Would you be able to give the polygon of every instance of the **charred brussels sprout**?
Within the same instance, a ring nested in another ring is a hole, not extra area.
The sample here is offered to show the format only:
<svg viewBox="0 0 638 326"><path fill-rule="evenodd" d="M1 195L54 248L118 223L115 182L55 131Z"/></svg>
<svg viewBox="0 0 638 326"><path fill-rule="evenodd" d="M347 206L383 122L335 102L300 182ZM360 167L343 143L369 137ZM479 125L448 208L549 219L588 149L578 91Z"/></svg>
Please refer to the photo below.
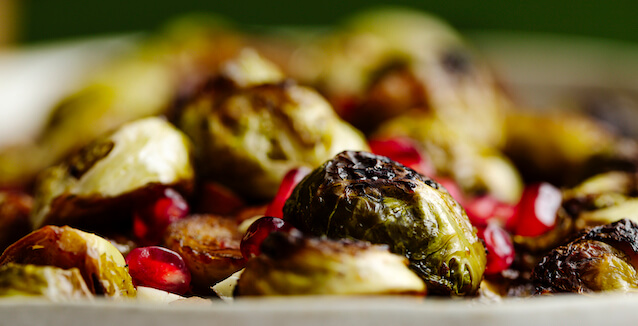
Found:
<svg viewBox="0 0 638 326"><path fill-rule="evenodd" d="M194 175L191 163L191 146L189 140L178 130L160 118L147 118L123 126L113 134L95 141L59 165L49 168L42 173L36 186L35 203L32 215L32 223L36 228L46 224L92 224L118 224L112 219L119 214L114 214L106 220L99 220L107 213L113 213L132 205L136 194L152 186L160 185L175 186L183 190L191 189Z"/></svg>
<svg viewBox="0 0 638 326"><path fill-rule="evenodd" d="M617 222L584 230L574 241L555 249L542 259L538 266L534 269L533 280L539 293L550 293L567 292L584 293L602 291L619 291L626 292L638 290L638 274L636 270L637 263L635 258L638 253L638 224L628 220L621 220Z"/></svg>
<svg viewBox="0 0 638 326"><path fill-rule="evenodd" d="M41 296L52 301L84 300L92 298L92 294L89 290L82 276L77 268L72 268L67 270L55 267L47 266L25 265L10 263L0 267L0 297L17 296Z"/></svg>
<svg viewBox="0 0 638 326"><path fill-rule="evenodd" d="M315 170L298 185L285 205L284 212L285 219L304 232L336 238L353 238L380 244L387 244L392 252L407 257L410 261L410 267L426 281L430 292L463 295L475 293L481 282L486 262L485 249L477 237L464 211L445 189L436 182L384 157L364 152L345 151Z"/></svg>
<svg viewBox="0 0 638 326"><path fill-rule="evenodd" d="M200 170L203 176L217 181L248 198L261 200L273 198L285 173L292 168L300 166L316 167L340 151L347 149L367 149L366 141L355 129L338 118L328 103L317 92L289 81L282 81L280 76L267 61L244 54L234 63L228 63L225 67L232 67L204 92L187 106L182 115L180 126L194 141Z"/></svg>
<svg viewBox="0 0 638 326"><path fill-rule="evenodd" d="M388 252L385 246L371 245L363 241L302 238L298 231L291 234L273 233L262 244L262 254L250 260L241 275L237 285L237 294L242 295L354 295L381 294L425 294L425 285L421 279L407 267L406 258Z"/></svg>
<svg viewBox="0 0 638 326"><path fill-rule="evenodd" d="M103 294L110 297L131 297L136 295L123 255L108 241L96 235L84 232L68 227L46 226L27 235L6 249L0 258L0 266L11 263L53 266L65 269L76 268L78 269L90 291L95 294Z"/></svg>

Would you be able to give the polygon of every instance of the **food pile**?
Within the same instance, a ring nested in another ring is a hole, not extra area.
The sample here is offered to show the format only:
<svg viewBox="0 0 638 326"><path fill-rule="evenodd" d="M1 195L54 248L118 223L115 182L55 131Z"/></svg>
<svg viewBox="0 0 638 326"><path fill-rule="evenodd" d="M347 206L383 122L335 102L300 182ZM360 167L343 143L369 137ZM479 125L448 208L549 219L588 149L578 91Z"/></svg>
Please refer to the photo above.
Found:
<svg viewBox="0 0 638 326"><path fill-rule="evenodd" d="M513 99L480 56L448 25L424 13L400 10L366 12L329 31L251 34L217 22L182 20L140 43L135 50L111 63L83 87L55 106L40 136L30 144L3 148L0 158L0 296L38 296L57 301L93 298L161 297L164 301L190 297L231 299L252 296L313 295L390 295L489 298L534 296L562 292L635 291L638 287L638 143L582 111L532 111Z"/></svg>

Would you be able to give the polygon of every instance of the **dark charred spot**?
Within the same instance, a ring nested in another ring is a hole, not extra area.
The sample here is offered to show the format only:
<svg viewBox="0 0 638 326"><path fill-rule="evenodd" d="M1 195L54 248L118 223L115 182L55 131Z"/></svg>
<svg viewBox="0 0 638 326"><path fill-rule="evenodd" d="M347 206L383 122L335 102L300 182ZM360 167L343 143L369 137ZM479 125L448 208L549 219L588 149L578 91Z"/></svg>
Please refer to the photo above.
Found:
<svg viewBox="0 0 638 326"><path fill-rule="evenodd" d="M634 254L638 254L638 224L628 219L624 219L610 224L594 227L583 232L580 239L589 240L595 240L611 244L612 245L621 245L622 248L630 248Z"/></svg>
<svg viewBox="0 0 638 326"><path fill-rule="evenodd" d="M115 144L111 141L103 142L88 146L84 148L74 155L69 158L68 162L69 168L69 172L74 178L79 179L100 160L107 156L111 151Z"/></svg>
<svg viewBox="0 0 638 326"><path fill-rule="evenodd" d="M441 59L441 63L445 70L449 73L455 75L464 75L469 73L472 67L472 61L470 56L465 50L458 48L453 48L443 53Z"/></svg>
<svg viewBox="0 0 638 326"><path fill-rule="evenodd" d="M346 151L339 154L330 162L326 166L326 182L330 183L334 182L343 184L346 189L346 193L351 192L357 195L362 196L369 194L368 188L380 188L389 186L393 186L406 193L412 193L420 181L438 190L438 184L431 180L425 178L415 171L385 157L366 152Z"/></svg>

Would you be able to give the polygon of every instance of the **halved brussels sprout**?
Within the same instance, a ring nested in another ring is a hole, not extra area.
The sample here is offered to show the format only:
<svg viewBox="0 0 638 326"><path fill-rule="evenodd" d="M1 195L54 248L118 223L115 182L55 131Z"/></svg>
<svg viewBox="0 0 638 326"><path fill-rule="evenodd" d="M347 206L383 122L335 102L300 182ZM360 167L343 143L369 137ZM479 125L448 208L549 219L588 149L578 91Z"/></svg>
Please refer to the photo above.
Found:
<svg viewBox="0 0 638 326"><path fill-rule="evenodd" d="M78 269L90 291L95 294L103 294L110 297L131 297L136 295L123 255L111 244L106 240L96 235L80 231L67 226L62 227L46 226L24 237L6 249L0 258L0 266L11 263L53 266L65 269L76 268Z"/></svg>
<svg viewBox="0 0 638 326"><path fill-rule="evenodd" d="M638 224L629 220L621 220L617 222L584 230L575 240L566 245L556 248L546 256L534 270L533 280L539 293L548 293L567 292L584 293L600 291L610 291L633 292L638 291L638 279L636 255L638 251Z"/></svg>
<svg viewBox="0 0 638 326"><path fill-rule="evenodd" d="M248 261L247 265L239 279L236 290L239 295L358 295L381 294L408 294L423 295L426 290L424 282L407 267L407 260L403 257L390 253L385 246L371 245L367 242L347 240L334 241L325 238L319 239L303 238L298 231L291 234L274 233L264 240L262 247L262 254Z"/></svg>
<svg viewBox="0 0 638 326"><path fill-rule="evenodd" d="M379 244L387 244L392 252L407 257L410 261L410 267L427 282L429 292L462 295L475 293L482 279L486 261L485 249L477 237L464 211L445 189L435 182L400 164L383 157L364 152L345 151L315 170L298 185L284 207L284 219L302 231L315 235L326 235L331 238L350 238L364 240Z"/></svg>
<svg viewBox="0 0 638 326"><path fill-rule="evenodd" d="M454 29L435 17L416 11L385 8L368 12L355 16L330 35L301 51L298 60L293 62L297 74L301 80L308 80L325 94L344 118L367 133L372 131L385 120L395 117L415 108L434 114L444 123L456 128L481 144L495 146L503 143L503 112L509 102L485 64Z"/></svg>
<svg viewBox="0 0 638 326"><path fill-rule="evenodd" d="M166 247L178 253L184 260L191 274L194 290L201 293L210 292L211 286L244 267L245 261L240 251L240 242L243 234L239 232L237 223L234 219L211 215L200 215L190 217L171 224L167 230L164 239Z"/></svg>
<svg viewBox="0 0 638 326"><path fill-rule="evenodd" d="M91 299L93 296L77 268L72 268L67 270L55 267L47 266L25 265L10 263L0 267L0 297L19 296L41 296L52 301L84 300Z"/></svg>
<svg viewBox="0 0 638 326"><path fill-rule="evenodd" d="M374 137L384 138L407 137L416 141L428 156L438 175L452 177L462 189L469 193L478 194L488 193L499 200L510 203L516 203L520 198L523 187L521 177L511 162L497 148L486 145L467 135L456 126L449 125L432 114L414 111L388 121L380 126Z"/></svg>
<svg viewBox="0 0 638 326"><path fill-rule="evenodd" d="M182 190L189 190L192 186L194 174L191 162L191 144L184 134L160 118L146 118L125 125L112 134L95 141L62 163L46 170L40 175L36 188L34 209L32 215L32 223L36 228L46 224L78 224L82 225L95 224L117 224L118 210L123 211L135 201L135 195L142 191L156 185L174 186ZM114 213L106 220L101 219L106 213ZM127 214L118 214L123 218Z"/></svg>
<svg viewBox="0 0 638 326"><path fill-rule="evenodd" d="M273 74L271 65L265 68L266 62L251 55L238 57L238 63L228 63L244 68L235 70L236 76L222 76L211 87L188 105L182 115L180 126L194 141L200 169L204 177L216 180L241 195L252 199L265 200L273 198L285 173L294 167L303 166L316 167L343 149L367 149L367 144L360 133L337 117L328 103L317 92L289 81L277 82L281 75ZM242 87L238 80L243 80L249 87ZM269 81L264 84L254 84Z"/></svg>

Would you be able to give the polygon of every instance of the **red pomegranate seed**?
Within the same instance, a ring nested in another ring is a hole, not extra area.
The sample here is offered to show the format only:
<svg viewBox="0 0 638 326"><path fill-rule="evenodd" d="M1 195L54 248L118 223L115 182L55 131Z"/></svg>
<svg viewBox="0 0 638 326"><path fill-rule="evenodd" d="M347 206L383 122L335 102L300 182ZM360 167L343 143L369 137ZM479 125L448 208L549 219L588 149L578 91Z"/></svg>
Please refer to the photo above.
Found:
<svg viewBox="0 0 638 326"><path fill-rule="evenodd" d="M356 118L357 112L358 107L359 109L360 101L353 96L341 96L333 99L332 103L335 110L339 115L343 119L350 122Z"/></svg>
<svg viewBox="0 0 638 326"><path fill-rule="evenodd" d="M156 246L140 247L133 250L127 255L126 260L131 277L135 286L144 286L178 294L185 294L190 288L191 275L182 257L175 252L165 248Z"/></svg>
<svg viewBox="0 0 638 326"><path fill-rule="evenodd" d="M274 217L283 218L283 208L286 201L292 193L296 185L307 175L312 171L308 168L304 167L300 167L291 170L285 175L280 185L277 193L275 197L272 201L267 208L265 215Z"/></svg>
<svg viewBox="0 0 638 326"><path fill-rule="evenodd" d="M436 180L435 181L445 188L448 192L456 201L462 205L464 205L466 200L465 201L465 196L463 192L460 187L454 180L447 178L442 177L438 177L434 179Z"/></svg>
<svg viewBox="0 0 638 326"><path fill-rule="evenodd" d="M189 208L188 204L182 196L175 190L168 188L162 192L160 197L138 208L134 214L134 221L133 230L136 237L146 244L158 243L161 239L165 230L171 223L184 217L188 214Z"/></svg>
<svg viewBox="0 0 638 326"><path fill-rule="evenodd" d="M214 182L208 182L203 185L201 191L202 193L199 201L198 212L217 215L230 215L236 213L245 206L245 204L242 199L231 190L224 186Z"/></svg>
<svg viewBox="0 0 638 326"><path fill-rule="evenodd" d="M374 154L385 156L406 166L411 168L420 173L429 176L434 175L434 170L426 158L419 150L414 141L408 138L400 138L385 139L370 140L369 143L371 150Z"/></svg>
<svg viewBox="0 0 638 326"><path fill-rule="evenodd" d="M470 220L474 226L481 227L485 227L490 222L498 222L502 225L506 224L511 219L516 215L516 206L501 202L490 196L486 195L480 197L474 198L470 200L465 204L464 208Z"/></svg>
<svg viewBox="0 0 638 326"><path fill-rule="evenodd" d="M277 231L288 232L293 228L281 218L266 216L257 220L250 225L240 244L240 250L244 258L248 259L257 256L261 253L260 247L265 238L270 234Z"/></svg>
<svg viewBox="0 0 638 326"><path fill-rule="evenodd" d="M515 252L514 249L510 234L495 223L488 223L486 227L480 228L478 234L479 238L483 239L487 250L487 262L485 272L487 275L499 273L510 267L514 259Z"/></svg>
<svg viewBox="0 0 638 326"><path fill-rule="evenodd" d="M517 212L514 218L510 219L506 225L507 229L516 235L527 236L539 236L554 228L556 221L557 212L562 203L562 193L559 189L548 183L542 183L534 184L526 187L517 208Z"/></svg>

